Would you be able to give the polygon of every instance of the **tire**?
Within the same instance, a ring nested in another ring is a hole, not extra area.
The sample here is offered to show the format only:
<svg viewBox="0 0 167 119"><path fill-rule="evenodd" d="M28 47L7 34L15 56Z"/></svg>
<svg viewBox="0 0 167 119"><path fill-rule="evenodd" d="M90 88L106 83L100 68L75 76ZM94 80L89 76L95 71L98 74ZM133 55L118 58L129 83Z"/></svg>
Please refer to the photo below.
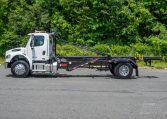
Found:
<svg viewBox="0 0 167 119"><path fill-rule="evenodd" d="M116 65L114 69L114 73L116 78L121 79L130 79L132 75L133 71L133 67L128 63L120 63Z"/></svg>
<svg viewBox="0 0 167 119"><path fill-rule="evenodd" d="M30 70L29 66L27 62L23 60L20 60L16 61L12 64L11 69L12 74L17 77L22 78L24 78L28 76L30 71Z"/></svg>

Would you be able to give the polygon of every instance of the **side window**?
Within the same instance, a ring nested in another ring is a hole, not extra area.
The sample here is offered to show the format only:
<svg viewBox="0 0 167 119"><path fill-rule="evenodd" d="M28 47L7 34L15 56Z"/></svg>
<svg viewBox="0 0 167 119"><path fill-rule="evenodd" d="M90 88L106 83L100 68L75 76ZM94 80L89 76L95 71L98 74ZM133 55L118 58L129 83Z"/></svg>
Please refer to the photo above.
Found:
<svg viewBox="0 0 167 119"><path fill-rule="evenodd" d="M42 46L44 43L44 36L34 36L33 40L34 38L34 47L38 46ZM32 45L32 40L31 43Z"/></svg>

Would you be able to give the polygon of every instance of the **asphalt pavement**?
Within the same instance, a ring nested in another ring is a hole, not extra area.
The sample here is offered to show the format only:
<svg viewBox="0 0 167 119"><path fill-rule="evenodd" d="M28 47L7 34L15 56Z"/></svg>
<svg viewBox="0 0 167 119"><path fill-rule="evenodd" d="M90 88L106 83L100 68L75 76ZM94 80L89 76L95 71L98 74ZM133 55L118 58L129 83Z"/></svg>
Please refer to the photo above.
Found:
<svg viewBox="0 0 167 119"><path fill-rule="evenodd" d="M139 69L140 76L125 80L121 79L114 79L108 71L106 73L105 71L99 72L94 70L86 69L81 69L68 73L64 71L60 71L61 74L66 74L66 77L35 76L33 76L26 78L16 78L12 76L9 69L4 69L4 67L0 65L0 119L167 119L167 70L147 69ZM82 77L77 77L79 75Z"/></svg>

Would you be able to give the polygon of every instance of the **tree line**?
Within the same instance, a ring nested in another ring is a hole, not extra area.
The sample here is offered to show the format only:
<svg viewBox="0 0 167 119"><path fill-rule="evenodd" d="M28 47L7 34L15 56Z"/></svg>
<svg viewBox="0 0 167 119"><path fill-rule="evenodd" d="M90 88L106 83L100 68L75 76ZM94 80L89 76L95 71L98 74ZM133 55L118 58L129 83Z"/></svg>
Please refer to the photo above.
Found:
<svg viewBox="0 0 167 119"><path fill-rule="evenodd" d="M158 55L167 56L167 0L0 0L0 56L3 56L5 51L6 50L12 47L19 46L24 46L27 41L27 34L36 30L40 30L50 32L55 31L60 32L63 39L83 45L87 44L91 47L107 52L112 55L125 55L130 52L132 48L137 54ZM61 50L71 49L69 48L58 48ZM60 43L60 47L64 45ZM65 50L63 54L67 55L66 54ZM73 47L67 45L72 49ZM133 53L129 55L134 55Z"/></svg>

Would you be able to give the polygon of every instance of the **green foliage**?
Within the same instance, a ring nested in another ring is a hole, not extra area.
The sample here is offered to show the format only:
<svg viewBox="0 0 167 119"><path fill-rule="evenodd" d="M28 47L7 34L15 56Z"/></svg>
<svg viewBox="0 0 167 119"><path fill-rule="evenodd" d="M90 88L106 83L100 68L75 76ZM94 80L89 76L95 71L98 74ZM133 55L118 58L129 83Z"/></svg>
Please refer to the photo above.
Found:
<svg viewBox="0 0 167 119"><path fill-rule="evenodd" d="M13 47L19 46L21 43L20 37L13 32L6 32L1 36L0 43L0 49L1 47L0 52L0 56L3 56L7 48L8 49L9 49Z"/></svg>
<svg viewBox="0 0 167 119"><path fill-rule="evenodd" d="M57 31L62 34L62 38L72 42L77 43L81 45L87 45L112 55L117 56L126 56L130 55L134 56L139 55L153 55L151 56L159 55L164 56L164 59L166 59L167 49L167 1L165 0L145 0L143 1L133 0L69 0L2 0L0 2L0 56L4 55L5 51L10 48L24 46L27 41L26 35L30 32L34 32L35 30L50 31ZM80 50L73 46L66 45L58 46L61 55L95 55L88 52Z"/></svg>
<svg viewBox="0 0 167 119"><path fill-rule="evenodd" d="M145 44L139 43L135 44L132 44L131 46L133 49L134 56L145 56L152 55L152 48L149 46Z"/></svg>
<svg viewBox="0 0 167 119"><path fill-rule="evenodd" d="M3 64L4 62L4 58L1 58L0 56L0 64Z"/></svg>
<svg viewBox="0 0 167 119"><path fill-rule="evenodd" d="M107 53L110 53L110 49L111 50L109 46L110 45L102 44L98 44L100 45L96 45L95 44L94 49Z"/></svg>
<svg viewBox="0 0 167 119"><path fill-rule="evenodd" d="M167 40L164 40L157 37L150 37L148 40L149 45L152 46L152 51L154 54L155 55L166 56L167 50Z"/></svg>
<svg viewBox="0 0 167 119"><path fill-rule="evenodd" d="M111 48L110 55L113 56L131 56L132 55L131 52L131 48L128 46L112 45L114 46L111 46Z"/></svg>
<svg viewBox="0 0 167 119"><path fill-rule="evenodd" d="M96 56L98 55L92 52L80 49L78 47L71 45L67 44L63 44L63 45L58 44L57 47L57 54L63 56Z"/></svg>

